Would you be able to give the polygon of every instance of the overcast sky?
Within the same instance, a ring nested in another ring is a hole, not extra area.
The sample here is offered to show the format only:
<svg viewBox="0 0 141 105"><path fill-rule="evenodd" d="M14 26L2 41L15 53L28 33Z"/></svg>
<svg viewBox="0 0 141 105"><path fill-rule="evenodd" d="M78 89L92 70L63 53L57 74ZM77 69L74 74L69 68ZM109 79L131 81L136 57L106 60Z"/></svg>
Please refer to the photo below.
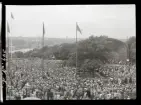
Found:
<svg viewBox="0 0 141 105"><path fill-rule="evenodd" d="M21 36L26 37L30 36L31 37L42 36L42 26L43 20L45 24L45 28L46 32L45 37L62 38L66 38L67 35L69 39L70 38L75 38L76 32L76 23L77 21L79 26L82 30L82 36L78 31L78 37L80 38L84 38L88 37L92 34L97 36L102 35L106 35L113 38L117 38L124 39L130 36L135 36L135 5L56 5L36 6L12 6L8 5L10 6L6 6L6 19L9 23L12 28L11 35L14 36ZM11 11L13 14L15 19L13 21L11 18Z"/></svg>
<svg viewBox="0 0 141 105"><path fill-rule="evenodd" d="M2 20L1 22L2 16L2 5L0 1L0 27L1 25L1 24ZM0 28L0 30L1 30L1 29Z"/></svg>

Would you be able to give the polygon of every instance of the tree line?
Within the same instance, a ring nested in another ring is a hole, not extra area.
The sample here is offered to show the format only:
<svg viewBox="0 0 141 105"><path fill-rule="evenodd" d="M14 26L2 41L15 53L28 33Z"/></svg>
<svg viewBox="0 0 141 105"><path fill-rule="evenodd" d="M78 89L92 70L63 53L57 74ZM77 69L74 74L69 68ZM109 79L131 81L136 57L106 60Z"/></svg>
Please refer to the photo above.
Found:
<svg viewBox="0 0 141 105"><path fill-rule="evenodd" d="M128 58L131 62L135 63L136 59L136 38L135 36L131 37L125 42L123 42L119 40L111 38L109 38L106 36L90 36L90 37L84 40L79 41L78 44L77 50L78 56L77 55L78 60L77 61L79 70L83 69L88 70L92 70L98 67L99 67L105 63L109 63L109 59L115 59L119 61L126 61ZM50 59L63 60L65 66L69 66L74 67L76 66L76 43L63 43L63 44L51 46L46 46L40 49L34 49L30 51L24 53L22 52L15 52L13 55L17 58L30 58L35 57L42 58L50 60Z"/></svg>

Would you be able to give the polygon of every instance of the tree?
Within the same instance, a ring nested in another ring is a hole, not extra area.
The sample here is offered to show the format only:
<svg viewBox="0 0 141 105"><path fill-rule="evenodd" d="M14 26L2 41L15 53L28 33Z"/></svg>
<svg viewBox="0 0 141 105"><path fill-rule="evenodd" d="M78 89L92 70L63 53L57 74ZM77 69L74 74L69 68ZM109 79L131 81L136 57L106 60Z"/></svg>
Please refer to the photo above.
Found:
<svg viewBox="0 0 141 105"><path fill-rule="evenodd" d="M127 45L128 50L127 48L128 51L128 57L131 62L135 62L136 58L136 38L137 37L133 36L129 38L126 43Z"/></svg>
<svg viewBox="0 0 141 105"><path fill-rule="evenodd" d="M105 46L107 42L107 38L106 36L102 36L98 37L91 36L87 39L79 42L78 47L78 58L79 60L90 59L100 59L102 61L107 60L109 58L108 53L109 52L111 51L107 48Z"/></svg>
<svg viewBox="0 0 141 105"><path fill-rule="evenodd" d="M24 53L20 51L16 52L13 54L18 58L23 58L24 57Z"/></svg>
<svg viewBox="0 0 141 105"><path fill-rule="evenodd" d="M56 48L54 49L53 53L57 59L64 60L68 60L69 58L69 54L72 52L74 52L75 44L72 44L64 43L62 44Z"/></svg>
<svg viewBox="0 0 141 105"><path fill-rule="evenodd" d="M95 73L97 73L96 69L100 67L101 67L102 63L103 64L100 60L96 59L90 60L91 59L86 59L83 64L82 66L81 64L81 70L86 72L90 74L91 76L91 73L93 77Z"/></svg>

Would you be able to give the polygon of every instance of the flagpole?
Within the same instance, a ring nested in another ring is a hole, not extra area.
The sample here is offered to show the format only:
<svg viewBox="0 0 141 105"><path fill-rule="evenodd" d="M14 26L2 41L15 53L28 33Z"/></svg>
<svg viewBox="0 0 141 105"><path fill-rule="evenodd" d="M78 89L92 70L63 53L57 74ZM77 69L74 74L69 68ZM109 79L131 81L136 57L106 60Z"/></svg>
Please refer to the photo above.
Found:
<svg viewBox="0 0 141 105"><path fill-rule="evenodd" d="M10 58L12 64L12 36L12 35L11 33L11 38L9 38L10 40L9 39L10 43L11 41L10 46L11 49L10 50L11 58L10 56L11 60ZM12 31L13 21L12 19L14 19L12 12L11 15L11 24L10 29L11 27L11 32L10 33L14 32ZM10 99L11 97L11 91L10 93ZM10 64L9 66L9 71L10 69ZM12 81L11 82L12 84Z"/></svg>
<svg viewBox="0 0 141 105"><path fill-rule="evenodd" d="M12 36L11 38L11 62L12 60Z"/></svg>
<svg viewBox="0 0 141 105"><path fill-rule="evenodd" d="M11 41L10 46L11 50L10 48L11 60L12 62L12 35L11 38L10 43ZM12 19L11 17L11 34L13 32L12 29L13 24Z"/></svg>
<svg viewBox="0 0 141 105"><path fill-rule="evenodd" d="M43 23L43 30L42 43L42 50L44 46L44 30L45 32L44 27L44 21ZM42 54L42 73L43 75L44 67L44 56Z"/></svg>
<svg viewBox="0 0 141 105"><path fill-rule="evenodd" d="M7 31L7 44L8 42L7 46L8 44L6 51L7 49L7 62L8 66L7 64L8 68L8 69L10 72L9 67L9 32L8 32L10 27L8 25L8 21L7 23L7 28L8 26ZM12 95L10 95L9 100L11 96Z"/></svg>
<svg viewBox="0 0 141 105"><path fill-rule="evenodd" d="M8 60L8 69L10 71L10 59L9 59L9 54L10 52L9 52L9 49L10 49L10 38L9 38L9 32L7 31L7 38L9 39L7 41L8 42L8 48L7 48L7 52L8 54L7 54L8 56L7 56L7 60ZM10 97L9 98L11 99L11 91L10 91ZM7 24L8 25L8 24ZM8 27L8 26L7 27ZM10 28L10 27L9 27ZM12 82L11 83L12 83ZM10 89L11 90L11 89Z"/></svg>
<svg viewBox="0 0 141 105"><path fill-rule="evenodd" d="M77 72L77 21L76 23L76 74Z"/></svg>
<svg viewBox="0 0 141 105"><path fill-rule="evenodd" d="M9 32L8 35L8 50L7 48L8 52L7 50L8 54L8 58L7 56L8 64L8 71L9 69L9 63L10 65L9 60Z"/></svg>
<svg viewBox="0 0 141 105"><path fill-rule="evenodd" d="M13 23L13 21L14 17L11 11L11 28L10 26L11 30L11 34L13 31L12 32L13 27L12 29ZM12 43L12 35L11 38L11 62L12 60L12 46L13 48Z"/></svg>

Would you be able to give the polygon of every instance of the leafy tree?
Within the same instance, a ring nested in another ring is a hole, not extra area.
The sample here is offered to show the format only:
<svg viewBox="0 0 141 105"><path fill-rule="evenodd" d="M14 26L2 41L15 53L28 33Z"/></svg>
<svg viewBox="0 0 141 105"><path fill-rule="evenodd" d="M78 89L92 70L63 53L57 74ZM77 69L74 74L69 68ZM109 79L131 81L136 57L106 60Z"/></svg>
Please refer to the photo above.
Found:
<svg viewBox="0 0 141 105"><path fill-rule="evenodd" d="M107 38L106 36L102 36L98 37L90 36L89 39L87 39L83 41L80 42L78 48L78 59L80 60L84 59L82 60L87 59L99 59L103 61L103 60L107 60L108 58L108 52L110 51L109 49L105 47L105 45L107 42Z"/></svg>
<svg viewBox="0 0 141 105"><path fill-rule="evenodd" d="M66 60L70 59L69 58L69 54L74 51L75 45L73 44L63 43L65 44L62 44L56 48L54 49L53 53L57 59Z"/></svg>
<svg viewBox="0 0 141 105"><path fill-rule="evenodd" d="M131 62L135 62L136 58L136 38L137 37L133 36L129 38L126 43L128 48L128 57Z"/></svg>
<svg viewBox="0 0 141 105"><path fill-rule="evenodd" d="M16 52L13 54L18 58L23 58L24 57L24 53L20 51Z"/></svg>
<svg viewBox="0 0 141 105"><path fill-rule="evenodd" d="M100 60L96 59L90 60L91 59L86 59L83 64L82 66L81 64L81 69L79 70L84 71L88 73L89 73L89 74L94 76L95 73L97 73L96 69L98 68L103 64Z"/></svg>

